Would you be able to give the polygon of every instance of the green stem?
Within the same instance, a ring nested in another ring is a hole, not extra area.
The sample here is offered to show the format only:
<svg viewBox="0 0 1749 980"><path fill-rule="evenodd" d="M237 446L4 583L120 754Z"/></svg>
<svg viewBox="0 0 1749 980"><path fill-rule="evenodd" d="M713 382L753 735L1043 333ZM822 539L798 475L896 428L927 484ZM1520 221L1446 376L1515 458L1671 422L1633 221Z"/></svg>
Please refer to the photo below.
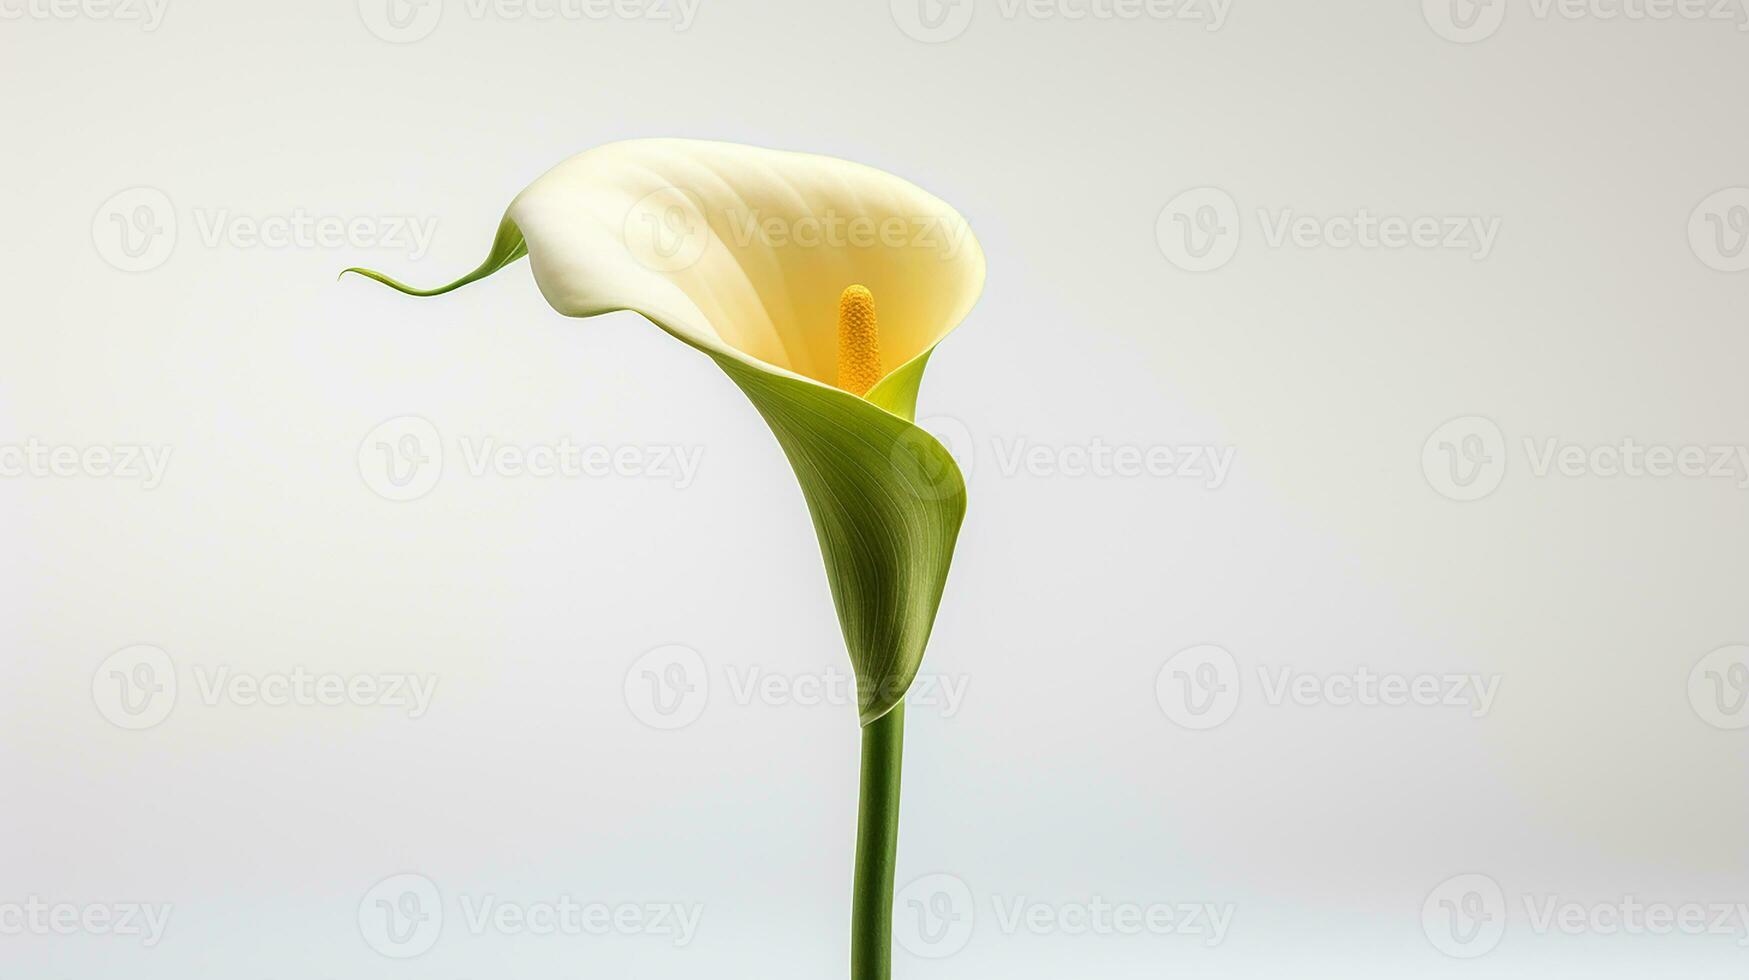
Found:
<svg viewBox="0 0 1749 980"><path fill-rule="evenodd" d="M904 727L904 702L862 729L861 774L852 915L851 980L891 980L892 919Z"/></svg>

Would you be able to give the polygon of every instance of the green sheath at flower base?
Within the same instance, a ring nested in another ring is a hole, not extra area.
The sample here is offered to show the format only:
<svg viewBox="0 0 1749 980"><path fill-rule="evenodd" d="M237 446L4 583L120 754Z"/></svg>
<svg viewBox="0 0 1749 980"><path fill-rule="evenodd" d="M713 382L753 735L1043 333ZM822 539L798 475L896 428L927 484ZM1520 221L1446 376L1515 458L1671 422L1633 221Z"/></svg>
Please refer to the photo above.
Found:
<svg viewBox="0 0 1749 980"><path fill-rule="evenodd" d="M941 444L912 422L924 368L935 345L963 319L981 291L985 259L961 217L943 202L902 179L865 166L820 156L689 140L642 140L603 146L565 162L527 188L510 206L487 260L467 276L437 289L417 290L369 270L352 270L414 295L436 295L488 276L527 255L542 294L562 314L580 317L631 309L714 360L746 394L768 423L794 469L815 526L843 634L857 678L860 722L867 726L899 705L921 666L965 509L964 483L954 460ZM894 366L861 398L838 387L839 302L851 286L863 287L880 306L879 356Z"/></svg>

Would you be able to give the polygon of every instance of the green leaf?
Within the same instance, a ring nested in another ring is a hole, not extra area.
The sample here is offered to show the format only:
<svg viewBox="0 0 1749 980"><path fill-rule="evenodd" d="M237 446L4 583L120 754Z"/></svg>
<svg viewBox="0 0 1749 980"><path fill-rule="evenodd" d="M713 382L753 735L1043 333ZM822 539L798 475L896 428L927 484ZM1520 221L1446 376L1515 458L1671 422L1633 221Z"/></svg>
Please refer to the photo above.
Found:
<svg viewBox="0 0 1749 980"><path fill-rule="evenodd" d="M474 271L446 285L431 289L417 289L376 271L357 267L345 269L341 274L354 273L371 279L413 296L430 297L444 294L491 275L527 255L526 241L519 228L507 218L501 222L489 255Z"/></svg>
<svg viewBox="0 0 1749 980"><path fill-rule="evenodd" d="M712 356L751 399L777 437L796 474L814 522L842 630L857 678L861 721L866 727L900 703L918 672L944 588L966 502L963 479L949 451L909 420L928 354L922 355L882 381L867 400L721 356ZM900 414L875 402L884 400Z"/></svg>

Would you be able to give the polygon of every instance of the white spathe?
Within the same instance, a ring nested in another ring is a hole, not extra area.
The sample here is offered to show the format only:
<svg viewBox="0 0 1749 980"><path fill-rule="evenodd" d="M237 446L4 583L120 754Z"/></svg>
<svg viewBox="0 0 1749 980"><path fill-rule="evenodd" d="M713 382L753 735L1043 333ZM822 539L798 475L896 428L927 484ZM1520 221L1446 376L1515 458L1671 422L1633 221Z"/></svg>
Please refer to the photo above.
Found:
<svg viewBox="0 0 1749 980"><path fill-rule="evenodd" d="M900 178L868 166L825 156L698 140L650 139L607 144L570 158L543 175L516 198L506 216L523 234L534 275L546 300L562 315L587 316L614 310L635 310L689 343L752 365L831 386L836 375L837 301L846 286L859 283L871 290L879 311L883 373L889 373L932 348L966 316L980 294L986 269L982 250L962 217L944 201Z"/></svg>

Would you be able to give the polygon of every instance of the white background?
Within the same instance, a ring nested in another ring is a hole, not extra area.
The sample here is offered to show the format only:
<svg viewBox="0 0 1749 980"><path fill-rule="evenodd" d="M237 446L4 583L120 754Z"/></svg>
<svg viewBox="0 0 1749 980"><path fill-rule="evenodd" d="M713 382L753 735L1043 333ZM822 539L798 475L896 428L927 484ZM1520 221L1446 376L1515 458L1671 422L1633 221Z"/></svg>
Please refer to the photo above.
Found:
<svg viewBox="0 0 1749 980"><path fill-rule="evenodd" d="M0 787L0 975L35 978L819 978L845 975L857 745L854 709L737 692L748 677L830 680L848 667L795 478L751 406L715 367L629 313L569 322L544 306L523 264L444 299L417 301L335 272L358 262L432 284L474 267L514 193L564 156L616 138L678 134L824 152L892 169L950 201L970 220L990 258L983 301L933 359L918 415L966 461L971 505L925 671L964 687L958 706L912 704L903 806L897 977L1741 977L1748 912L1719 934L1657 935L1611 925L1611 906L1749 904L1749 716L1741 702L1746 643L1746 364L1749 37L1734 20L1606 16L1582 6L1233 1L1217 26L1206 7L701 1L683 26L678 9L424 6L170 0L164 8L0 0L0 309ZM694 477L470 473L467 447L563 441L701 453ZM702 913L690 943L644 929L537 937L467 921L487 899L523 908L564 898L619 907L674 903ZM202 690L220 672L264 680L298 671L344 678L415 674L438 685L425 713L369 702L268 705ZM1279 240L1277 221L1361 213L1496 228L1489 248L1338 246L1342 226ZM1417 679L1478 676L1498 686L1490 704L1345 704L1272 692L1285 670L1337 694L1363 671ZM371 933L377 882L404 873L428 879L444 921L422 956ZM1191 903L1232 915L1225 935L1072 929L1078 910ZM1095 446L1231 450L1226 478L1078 470ZM161 651L178 684L157 725L132 731L116 677L141 643ZM158 942L100 927L32 927L32 901L87 911L140 903L171 910ZM1623 441L1728 454L1726 475L1609 475ZM444 456L426 495L401 502L372 447L408 434ZM669 731L643 671L672 663L704 694ZM340 240L263 244L249 234L303 216L356 223ZM106 471L91 448L146 447L171 454L159 481ZM435 228L428 251L376 235L393 217ZM78 451L72 470L27 465L30 447ZM1584 913L1573 931L1538 924L1550 902ZM1541 467L1548 446L1584 446L1576 465ZM1216 696L1219 718L1191 714L1185 693Z"/></svg>

